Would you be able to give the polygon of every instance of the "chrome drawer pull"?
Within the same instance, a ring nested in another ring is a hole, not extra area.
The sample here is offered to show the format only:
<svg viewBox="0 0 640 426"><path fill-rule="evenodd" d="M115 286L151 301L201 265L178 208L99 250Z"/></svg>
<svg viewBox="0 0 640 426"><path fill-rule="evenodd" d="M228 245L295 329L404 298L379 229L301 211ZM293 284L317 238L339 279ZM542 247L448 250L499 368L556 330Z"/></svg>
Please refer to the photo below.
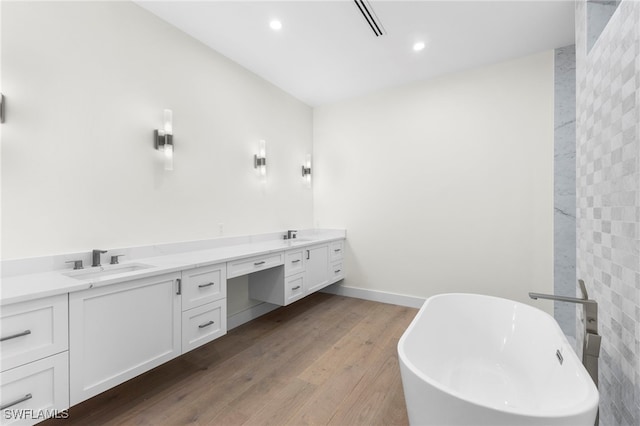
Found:
<svg viewBox="0 0 640 426"><path fill-rule="evenodd" d="M298 286L292 288L292 290L297 290L301 288L302 287L298 285Z"/></svg>
<svg viewBox="0 0 640 426"><path fill-rule="evenodd" d="M292 260L291 263L297 263L301 261L300 259L295 259L297 260Z"/></svg>
<svg viewBox="0 0 640 426"><path fill-rule="evenodd" d="M4 410L12 406L16 405L20 403L28 400L32 398L32 394L30 393L28 394L25 395L25 396L14 401L0 406L0 411L3 410Z"/></svg>
<svg viewBox="0 0 640 426"><path fill-rule="evenodd" d="M29 330L25 330L25 331L12 335L5 337L0 338L0 342L7 340L9 340L15 338L20 337L31 334L31 331Z"/></svg>
<svg viewBox="0 0 640 426"><path fill-rule="evenodd" d="M341 272L341 270L339 269L337 270L335 270L334 273L336 273L336 274Z"/></svg>
<svg viewBox="0 0 640 426"><path fill-rule="evenodd" d="M263 261L259 261L261 262L254 262L254 266L258 266L263 264L267 262Z"/></svg>
<svg viewBox="0 0 640 426"><path fill-rule="evenodd" d="M197 287L202 288L214 285L214 282L210 282L210 283L205 284L201 284Z"/></svg>
<svg viewBox="0 0 640 426"><path fill-rule="evenodd" d="M201 329L209 326L215 323L214 322L213 320L209 321L209 322L199 325L199 329L200 327Z"/></svg>
<svg viewBox="0 0 640 426"><path fill-rule="evenodd" d="M340 249L335 249L334 252L339 252L342 250Z"/></svg>

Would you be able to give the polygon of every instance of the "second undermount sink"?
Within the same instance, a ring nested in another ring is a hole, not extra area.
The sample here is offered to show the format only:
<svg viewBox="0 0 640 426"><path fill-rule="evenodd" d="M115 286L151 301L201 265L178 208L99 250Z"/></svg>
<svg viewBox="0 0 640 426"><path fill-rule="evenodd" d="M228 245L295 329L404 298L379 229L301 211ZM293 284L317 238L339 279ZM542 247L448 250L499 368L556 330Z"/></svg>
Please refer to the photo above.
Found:
<svg viewBox="0 0 640 426"><path fill-rule="evenodd" d="M289 244L302 243L313 241L312 239L304 238L294 238L292 239L287 239L283 241L286 241L284 242Z"/></svg>
<svg viewBox="0 0 640 426"><path fill-rule="evenodd" d="M150 268L154 266L138 263L130 263L128 264L106 265L105 266L95 267L64 273L63 275L80 280L95 278L101 278L107 276L137 271Z"/></svg>

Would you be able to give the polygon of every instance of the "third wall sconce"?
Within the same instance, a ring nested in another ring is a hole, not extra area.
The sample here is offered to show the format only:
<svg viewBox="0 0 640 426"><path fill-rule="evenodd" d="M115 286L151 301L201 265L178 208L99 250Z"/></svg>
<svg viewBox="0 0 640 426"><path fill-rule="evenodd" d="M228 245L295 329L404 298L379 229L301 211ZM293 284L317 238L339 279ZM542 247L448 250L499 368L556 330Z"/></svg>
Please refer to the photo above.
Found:
<svg viewBox="0 0 640 426"><path fill-rule="evenodd" d="M174 149L172 123L172 111L166 108L163 112L163 129L154 131L154 149L163 151L165 160L164 163L164 169L168 171L173 171L173 157Z"/></svg>
<svg viewBox="0 0 640 426"><path fill-rule="evenodd" d="M254 168L257 169L259 174L262 179L266 178L266 140L260 140L259 143L258 154L254 155Z"/></svg>
<svg viewBox="0 0 640 426"><path fill-rule="evenodd" d="M306 185L309 186L311 185L311 155L307 153L304 164L302 166L302 176L304 180Z"/></svg>

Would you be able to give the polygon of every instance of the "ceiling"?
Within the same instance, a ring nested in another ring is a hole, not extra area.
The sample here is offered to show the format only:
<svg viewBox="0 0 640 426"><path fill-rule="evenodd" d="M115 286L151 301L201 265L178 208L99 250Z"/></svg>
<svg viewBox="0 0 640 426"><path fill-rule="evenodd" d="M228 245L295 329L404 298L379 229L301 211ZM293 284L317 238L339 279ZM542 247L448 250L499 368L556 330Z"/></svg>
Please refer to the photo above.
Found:
<svg viewBox="0 0 640 426"><path fill-rule="evenodd" d="M377 38L352 0L314 1L150 1L137 0L138 4L222 54L311 106L316 106L411 82L429 79L441 75L568 45L574 44L574 0L446 1L370 1L369 3L387 33ZM270 22L275 19L283 24L278 32L270 28ZM413 43L423 41L427 46L421 51L413 51Z"/></svg>

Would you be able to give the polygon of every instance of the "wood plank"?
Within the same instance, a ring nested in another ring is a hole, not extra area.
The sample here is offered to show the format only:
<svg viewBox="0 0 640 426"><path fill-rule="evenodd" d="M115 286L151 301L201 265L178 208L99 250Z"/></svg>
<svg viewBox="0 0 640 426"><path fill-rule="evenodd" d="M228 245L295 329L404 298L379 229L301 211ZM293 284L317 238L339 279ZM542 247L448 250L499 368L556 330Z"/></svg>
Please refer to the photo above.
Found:
<svg viewBox="0 0 640 426"><path fill-rule="evenodd" d="M280 308L233 330L223 337L72 408L67 420L50 420L41 424L90 425L212 425L353 424L387 424L400 425L408 423L397 361L396 342L416 313L414 309L328 294L316 293L286 307Z"/></svg>

